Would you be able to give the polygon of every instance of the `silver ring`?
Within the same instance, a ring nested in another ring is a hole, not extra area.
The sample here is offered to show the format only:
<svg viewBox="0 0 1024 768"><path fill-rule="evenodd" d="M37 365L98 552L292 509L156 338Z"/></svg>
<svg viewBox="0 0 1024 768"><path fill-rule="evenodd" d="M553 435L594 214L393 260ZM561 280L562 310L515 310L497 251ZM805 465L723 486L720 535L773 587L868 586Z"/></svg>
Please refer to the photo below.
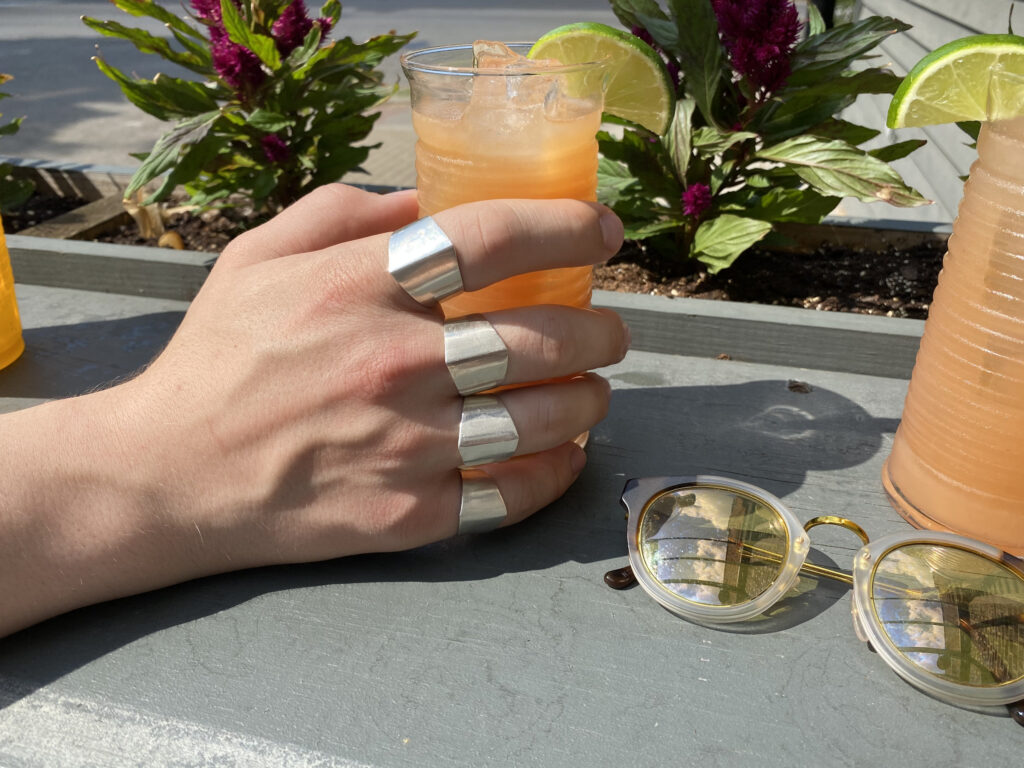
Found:
<svg viewBox="0 0 1024 768"><path fill-rule="evenodd" d="M507 371L509 358L507 346L489 321L481 315L470 315L445 322L444 327L444 341L445 363L460 394L464 396L491 389L504 382Z"/></svg>
<svg viewBox="0 0 1024 768"><path fill-rule="evenodd" d="M458 534L487 532L500 526L507 516L507 508L495 481L487 474L479 470L462 470L462 489L458 528Z"/></svg>
<svg viewBox="0 0 1024 768"><path fill-rule="evenodd" d="M519 436L514 423L508 411L498 397L487 395L473 395L465 398L459 429L458 447L463 467L472 466L505 460L513 456L518 446Z"/></svg>
<svg viewBox="0 0 1024 768"><path fill-rule="evenodd" d="M432 306L439 301L463 290L463 284L456 252L453 244L431 217L427 216L395 232L390 236L388 250L388 271L403 289L413 298L425 306Z"/></svg>

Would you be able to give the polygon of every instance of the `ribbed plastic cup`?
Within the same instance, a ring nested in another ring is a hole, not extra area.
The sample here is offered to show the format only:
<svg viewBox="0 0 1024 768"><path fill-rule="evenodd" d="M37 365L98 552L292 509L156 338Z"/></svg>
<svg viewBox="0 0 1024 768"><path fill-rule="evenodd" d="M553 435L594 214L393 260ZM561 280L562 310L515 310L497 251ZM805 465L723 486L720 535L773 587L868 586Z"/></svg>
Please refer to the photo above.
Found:
<svg viewBox="0 0 1024 768"><path fill-rule="evenodd" d="M932 303L893 448L883 470L883 485L896 510L917 527L951 531L984 541L1014 554L1024 555L1024 118L983 124L978 146L979 157L972 166Z"/></svg>
<svg viewBox="0 0 1024 768"><path fill-rule="evenodd" d="M14 279L2 224L0 220L0 370L18 358L24 350L24 344L20 319L14 288Z"/></svg>

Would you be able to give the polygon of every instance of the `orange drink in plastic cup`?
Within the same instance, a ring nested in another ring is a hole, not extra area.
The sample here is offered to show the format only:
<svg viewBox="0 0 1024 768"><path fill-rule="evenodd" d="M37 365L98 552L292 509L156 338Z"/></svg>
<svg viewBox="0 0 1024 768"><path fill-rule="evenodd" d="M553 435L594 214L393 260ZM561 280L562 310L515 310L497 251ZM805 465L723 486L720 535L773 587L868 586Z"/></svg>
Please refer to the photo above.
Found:
<svg viewBox="0 0 1024 768"><path fill-rule="evenodd" d="M421 215L429 215L466 202L499 198L596 199L598 148L596 134L601 123L605 64L560 65L556 60L526 60L530 44L479 43L466 45L428 49L405 54L400 61L411 87L413 125L417 135L416 154L417 185ZM590 306L592 274L591 267L555 269L515 276L484 289L460 294L441 303L446 316L451 317L517 306L551 303Z"/></svg>
<svg viewBox="0 0 1024 768"><path fill-rule="evenodd" d="M14 280L2 224L0 220L0 368L4 368L18 358L24 349L20 319L14 291Z"/></svg>

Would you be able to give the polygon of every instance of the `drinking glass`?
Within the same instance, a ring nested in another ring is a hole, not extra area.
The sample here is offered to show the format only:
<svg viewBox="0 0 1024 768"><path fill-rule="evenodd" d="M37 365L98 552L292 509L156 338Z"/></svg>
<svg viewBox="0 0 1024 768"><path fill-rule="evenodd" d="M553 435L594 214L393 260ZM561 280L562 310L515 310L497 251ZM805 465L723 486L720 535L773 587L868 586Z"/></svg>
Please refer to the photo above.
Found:
<svg viewBox="0 0 1024 768"><path fill-rule="evenodd" d="M503 198L552 198L596 199L598 151L596 135L601 122L605 68L602 62L566 66L523 58L532 45L514 42L507 47L520 56L508 59L475 57L473 45L457 45L415 51L401 56L401 64L410 84L413 124L417 137L416 164L420 214L426 216L466 202ZM590 267L553 269L517 276L478 291L464 293L441 302L445 316L452 317L524 305L556 303L589 307L593 272Z"/></svg>

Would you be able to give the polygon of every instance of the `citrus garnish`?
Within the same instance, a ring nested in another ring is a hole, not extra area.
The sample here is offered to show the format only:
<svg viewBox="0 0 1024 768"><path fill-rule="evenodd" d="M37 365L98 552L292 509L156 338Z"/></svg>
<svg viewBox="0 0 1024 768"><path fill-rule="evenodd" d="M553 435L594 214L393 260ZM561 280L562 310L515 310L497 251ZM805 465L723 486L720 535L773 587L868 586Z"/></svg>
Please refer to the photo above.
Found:
<svg viewBox="0 0 1024 768"><path fill-rule="evenodd" d="M547 33L536 42L528 53L529 59L556 59L564 65L580 64L605 60L609 68L604 101L604 112L638 124L658 134L663 134L667 128L674 111L674 91L671 78L660 55L648 45L629 33L600 23L581 22L559 27Z"/></svg>
<svg viewBox="0 0 1024 768"><path fill-rule="evenodd" d="M965 37L943 45L919 61L906 76L892 98L887 117L887 125L891 128L919 126L964 121L992 121L1024 115L1024 37L1007 34L986 34Z"/></svg>

